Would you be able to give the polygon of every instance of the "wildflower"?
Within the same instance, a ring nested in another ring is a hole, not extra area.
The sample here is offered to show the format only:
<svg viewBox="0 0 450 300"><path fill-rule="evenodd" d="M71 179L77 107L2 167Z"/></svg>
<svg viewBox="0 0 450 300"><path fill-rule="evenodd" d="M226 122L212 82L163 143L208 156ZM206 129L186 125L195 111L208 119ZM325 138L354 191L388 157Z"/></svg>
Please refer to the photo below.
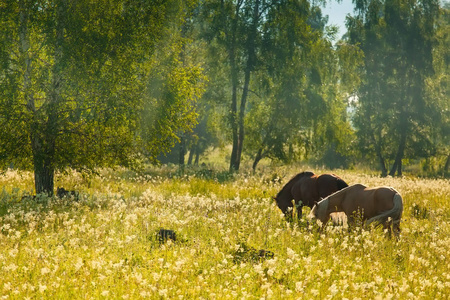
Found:
<svg viewBox="0 0 450 300"><path fill-rule="evenodd" d="M43 293L43 292L47 290L47 286L45 285L39 285L39 292Z"/></svg>
<svg viewBox="0 0 450 300"><path fill-rule="evenodd" d="M152 274L153 278L155 281L159 281L161 277L161 274L154 272Z"/></svg>
<svg viewBox="0 0 450 300"><path fill-rule="evenodd" d="M158 291L159 295L159 296L163 297L167 297L168 293L168 290L166 289L162 289Z"/></svg>
<svg viewBox="0 0 450 300"><path fill-rule="evenodd" d="M140 294L141 297L144 298L148 298L152 295L147 291L141 291Z"/></svg>
<svg viewBox="0 0 450 300"><path fill-rule="evenodd" d="M293 259L297 256L296 255L295 251L288 247L287 248L287 254L289 258Z"/></svg>
<svg viewBox="0 0 450 300"><path fill-rule="evenodd" d="M18 266L13 263L11 263L11 264L5 267L4 268L5 271L10 271L15 272L18 268Z"/></svg>
<svg viewBox="0 0 450 300"><path fill-rule="evenodd" d="M3 289L6 293L7 292L11 290L11 284L10 282L5 282L7 283L4 283Z"/></svg>
<svg viewBox="0 0 450 300"><path fill-rule="evenodd" d="M262 266L262 264L256 264L258 265L254 265L254 268L255 272L256 272L261 275L263 275L264 274Z"/></svg>
<svg viewBox="0 0 450 300"><path fill-rule="evenodd" d="M50 269L46 267L42 268L41 269L41 275L45 275L49 273L50 273Z"/></svg>
<svg viewBox="0 0 450 300"><path fill-rule="evenodd" d="M9 255L13 258L15 258L18 253L18 249L17 248L13 248L15 249L11 249L9 252ZM8 224L7 224L8 226L10 225Z"/></svg>
<svg viewBox="0 0 450 300"><path fill-rule="evenodd" d="M330 291L332 296L336 295L338 291L338 289L335 283L333 283L329 288Z"/></svg>
<svg viewBox="0 0 450 300"><path fill-rule="evenodd" d="M137 272L133 274L133 275L135 279L137 284L140 284L141 283L143 279L143 275L141 273Z"/></svg>
<svg viewBox="0 0 450 300"><path fill-rule="evenodd" d="M75 271L78 271L83 265L84 264L82 259L81 258L77 258L75 265Z"/></svg>

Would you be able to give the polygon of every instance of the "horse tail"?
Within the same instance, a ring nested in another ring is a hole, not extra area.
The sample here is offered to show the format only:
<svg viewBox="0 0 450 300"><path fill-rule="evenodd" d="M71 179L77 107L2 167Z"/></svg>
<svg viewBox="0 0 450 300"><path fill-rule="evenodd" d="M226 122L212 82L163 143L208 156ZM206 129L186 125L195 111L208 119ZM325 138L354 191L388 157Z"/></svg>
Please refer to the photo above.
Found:
<svg viewBox="0 0 450 300"><path fill-rule="evenodd" d="M394 196L393 197L393 204L394 204L393 208L367 220L366 223L367 225L373 222L376 222L380 224L383 224L387 222L390 217L394 223L392 224L396 224L400 223L400 220L402 216L403 208L403 200L400 194L396 192Z"/></svg>

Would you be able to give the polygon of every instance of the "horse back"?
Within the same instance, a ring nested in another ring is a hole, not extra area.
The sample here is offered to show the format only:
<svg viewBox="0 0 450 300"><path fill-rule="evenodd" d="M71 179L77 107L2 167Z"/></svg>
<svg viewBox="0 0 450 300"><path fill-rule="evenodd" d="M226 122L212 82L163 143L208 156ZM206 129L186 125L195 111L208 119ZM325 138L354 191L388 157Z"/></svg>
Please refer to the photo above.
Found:
<svg viewBox="0 0 450 300"><path fill-rule="evenodd" d="M393 203L394 195L399 193L394 189L389 187L380 187L374 190L376 194L375 197L375 201L376 201L381 212L382 211L389 210L393 208L394 204Z"/></svg>
<svg viewBox="0 0 450 300"><path fill-rule="evenodd" d="M319 196L319 197L324 198L344 188L348 187L347 183L339 177L333 174L323 174L319 176L318 175L317 179L317 183L316 183Z"/></svg>
<svg viewBox="0 0 450 300"><path fill-rule="evenodd" d="M303 205L305 205L311 208L315 202L319 200L319 196L317 186L317 175L313 175L309 177L304 177L299 180L292 188L292 195L296 201L302 201Z"/></svg>
<svg viewBox="0 0 450 300"><path fill-rule="evenodd" d="M394 205L393 200L395 194L398 193L395 189L388 187L381 187L369 188L365 187L364 189L359 189L354 197L355 201L358 205L360 207L364 209L364 213L367 218L370 218L381 213L392 209Z"/></svg>

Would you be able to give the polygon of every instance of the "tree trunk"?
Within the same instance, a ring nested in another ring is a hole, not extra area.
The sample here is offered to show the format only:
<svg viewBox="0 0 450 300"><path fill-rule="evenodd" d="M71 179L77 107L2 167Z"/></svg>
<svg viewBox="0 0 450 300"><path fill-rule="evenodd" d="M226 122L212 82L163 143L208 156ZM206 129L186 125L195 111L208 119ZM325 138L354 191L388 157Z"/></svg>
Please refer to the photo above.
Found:
<svg viewBox="0 0 450 300"><path fill-rule="evenodd" d="M195 156L194 165L197 166L199 165L199 158L200 152L199 147L196 147Z"/></svg>
<svg viewBox="0 0 450 300"><path fill-rule="evenodd" d="M54 168L52 162L54 152L47 142L43 138L47 130L52 128L51 123L55 121L55 117L49 117L47 125L43 128L36 114L36 108L32 90L32 82L31 78L32 72L32 62L29 53L30 43L28 31L28 23L29 17L27 8L24 1L19 2L20 8L19 17L20 21L19 30L20 46L21 44L20 52L25 65L25 69L23 77L24 81L24 95L26 102L26 107L32 118L30 124L29 135L33 156L35 187L36 194L45 193L49 195L53 195L54 173ZM53 100L54 94L50 95L50 102ZM54 87L56 84L56 78L53 82ZM54 88L52 92L56 90ZM54 151L54 143L53 148Z"/></svg>
<svg viewBox="0 0 450 300"><path fill-rule="evenodd" d="M394 163L389 174L391 176L395 176L396 171L398 176L402 176L402 159L404 154L404 150L406 145L406 131L404 128L401 133L400 141L398 149Z"/></svg>
<svg viewBox="0 0 450 300"><path fill-rule="evenodd" d="M381 135L382 134L378 133L379 137L378 142L375 136L374 130L370 125L369 127L369 133L372 139L372 140L378 160L381 172L381 177L386 177L387 175L387 170L384 157L383 158L382 149L382 140Z"/></svg>
<svg viewBox="0 0 450 300"><path fill-rule="evenodd" d="M386 177L387 175L387 169L385 163L385 161L381 152L381 148L379 144L376 144L375 147L376 154L378 158L379 163L382 177Z"/></svg>
<svg viewBox="0 0 450 300"><path fill-rule="evenodd" d="M381 175L382 177L386 177L387 175L387 170L384 159L381 153L382 152L377 152L377 156L379 161L380 171L381 169Z"/></svg>
<svg viewBox="0 0 450 300"><path fill-rule="evenodd" d="M261 147L258 151L254 160L252 168L254 172L256 169L257 165L262 158L263 158L262 153L263 149Z"/></svg>
<svg viewBox="0 0 450 300"><path fill-rule="evenodd" d="M397 166L397 176L401 177L402 175L402 159L399 159ZM403 158L403 153L402 156Z"/></svg>
<svg viewBox="0 0 450 300"><path fill-rule="evenodd" d="M255 63L256 59L255 46L259 16L259 7L260 1L258 0L255 3L253 10L253 17L251 31L250 31L246 45L247 51L247 62L245 70L243 90L241 98L239 113L237 123L238 121L238 134L237 136L236 151L233 144L233 150L235 150L235 158L233 166L233 170L238 171L240 167L240 165L243 148L245 133L244 119L245 115L246 104L248 97L249 86L251 74L253 70ZM234 143L234 137L233 140Z"/></svg>
<svg viewBox="0 0 450 300"><path fill-rule="evenodd" d="M196 146L196 142L195 144L193 144L189 152L189 155L187 165L192 165L192 163L194 156Z"/></svg>
<svg viewBox="0 0 450 300"><path fill-rule="evenodd" d="M64 39L64 26L66 5L65 0L60 0L57 5L55 20L55 48L50 87L50 92L48 96L47 101L40 109L45 109L47 119L37 119L37 117L33 120L30 135L33 157L35 177L35 188L37 194L42 193L52 196L54 187L54 175L55 169L54 162L56 150L56 141L59 131L59 116L58 112L61 104L61 88L63 79L62 72L63 49Z"/></svg>
<svg viewBox="0 0 450 300"><path fill-rule="evenodd" d="M184 167L185 164L186 144L185 138L184 134L182 134L180 140L179 155L179 159L178 161L180 166L183 167Z"/></svg>
<svg viewBox="0 0 450 300"><path fill-rule="evenodd" d="M445 174L448 173L450 166L450 153L447 157L447 158L444 168L444 172Z"/></svg>
<svg viewBox="0 0 450 300"><path fill-rule="evenodd" d="M52 162L53 158L45 156L47 155L41 156L37 155L39 156L34 158L34 166L35 184L36 194L44 193L50 196L54 195L53 194L54 186L54 167Z"/></svg>
<svg viewBox="0 0 450 300"><path fill-rule="evenodd" d="M237 97L238 75L236 59L236 54L235 56L236 47L237 21L239 17L239 11L240 7L236 7L236 12L235 17L233 20L230 44L229 47L229 58L231 69L232 93L231 105L230 109L230 121L232 129L232 150L231 154L229 171L232 172L239 170L239 166L236 165L239 139L238 136L237 109Z"/></svg>
<svg viewBox="0 0 450 300"><path fill-rule="evenodd" d="M231 172L239 170L239 166L236 165L238 149L238 145L239 141L238 134L237 113L237 72L234 70L235 75L231 77L235 77L236 79L232 78L232 97L230 119L232 130L232 150L231 154L229 171Z"/></svg>

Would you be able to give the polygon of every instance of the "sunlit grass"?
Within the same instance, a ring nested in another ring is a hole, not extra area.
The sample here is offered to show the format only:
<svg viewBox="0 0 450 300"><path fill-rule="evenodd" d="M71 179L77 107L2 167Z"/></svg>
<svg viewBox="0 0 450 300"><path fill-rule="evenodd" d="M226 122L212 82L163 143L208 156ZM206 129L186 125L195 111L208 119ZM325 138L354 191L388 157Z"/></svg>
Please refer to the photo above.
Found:
<svg viewBox="0 0 450 300"><path fill-rule="evenodd" d="M361 183L371 186L387 185L396 188L402 195L405 203L401 239L397 241L387 239L381 230L366 231L359 229L349 231L340 227L328 227L323 233L304 220L297 224L287 224L271 198L296 171L289 168L268 169L258 174L227 175L218 171L187 171L183 174L175 169L138 174L124 169L99 171L96 176L87 176L73 171L57 174L56 185L81 192L79 201L42 198L36 200L22 199L22 194L31 193L33 184L32 173L9 171L0 176L1 190L0 211L0 296L5 299L44 298L53 299L110 298L119 299L160 298L251 299L269 298L278 299L445 299L450 293L450 181L441 179L383 178L361 174L355 171L334 171L350 184ZM178 239L161 244L155 236L160 228L173 229ZM259 257L259 250L272 251L274 257Z"/></svg>

